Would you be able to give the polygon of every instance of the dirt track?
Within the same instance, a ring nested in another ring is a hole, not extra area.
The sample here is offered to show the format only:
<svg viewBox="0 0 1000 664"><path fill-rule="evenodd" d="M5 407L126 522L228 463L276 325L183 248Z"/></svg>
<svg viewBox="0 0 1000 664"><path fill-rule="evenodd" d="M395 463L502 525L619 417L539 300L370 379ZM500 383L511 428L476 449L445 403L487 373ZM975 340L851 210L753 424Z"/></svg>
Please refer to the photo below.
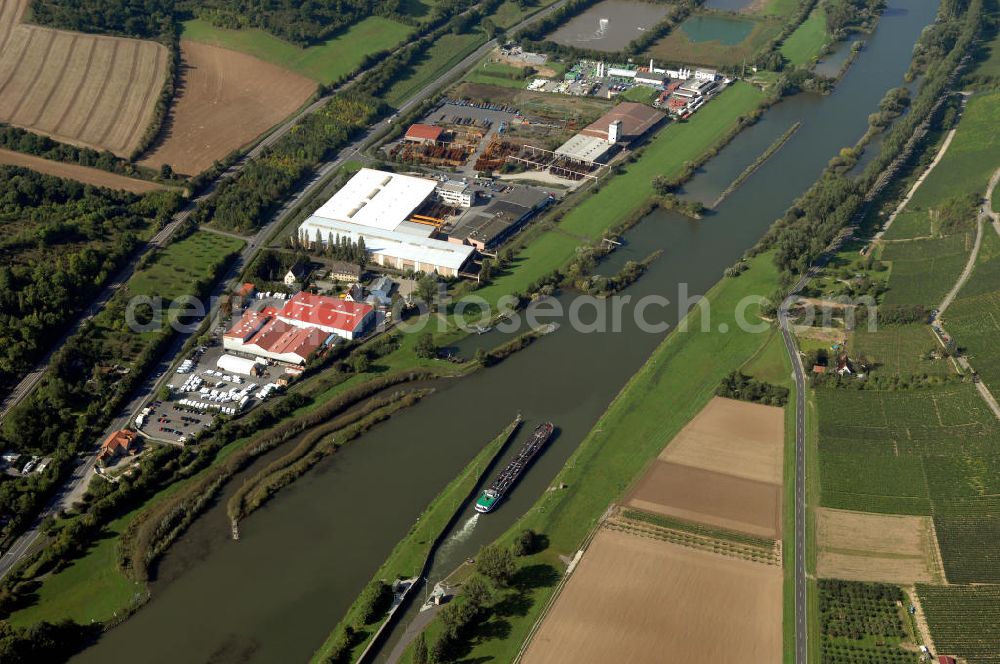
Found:
<svg viewBox="0 0 1000 664"><path fill-rule="evenodd" d="M528 647L522 661L526 664L605 664L618 661L639 664L669 662L781 662L782 652L782 571L778 567L727 557L616 531L602 530L597 534Z"/></svg>
<svg viewBox="0 0 1000 664"><path fill-rule="evenodd" d="M157 168L168 163L176 172L191 175L197 174L234 150L251 141L299 108L316 90L314 81L248 55L218 47L184 40L181 44L182 63L180 68L178 93L164 127L164 137L140 162L144 165Z"/></svg>
<svg viewBox="0 0 1000 664"><path fill-rule="evenodd" d="M50 136L61 141L127 156L135 149L152 119L154 108L167 74L168 50L155 42L54 30L20 23L28 0L0 0L0 121Z"/></svg>
<svg viewBox="0 0 1000 664"><path fill-rule="evenodd" d="M124 176L93 168L68 163L49 160L35 156L4 149L0 149L0 164L26 167L36 171L57 177L71 179L90 185L128 191L135 193L143 193L165 188L161 185L156 183Z"/></svg>

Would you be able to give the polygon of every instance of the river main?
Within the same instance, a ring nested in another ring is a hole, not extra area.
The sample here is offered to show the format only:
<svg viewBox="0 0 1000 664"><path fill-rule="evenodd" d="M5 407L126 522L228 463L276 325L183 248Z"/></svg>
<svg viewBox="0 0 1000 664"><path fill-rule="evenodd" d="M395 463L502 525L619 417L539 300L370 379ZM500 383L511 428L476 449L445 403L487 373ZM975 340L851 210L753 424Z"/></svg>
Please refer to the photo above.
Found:
<svg viewBox="0 0 1000 664"><path fill-rule="evenodd" d="M621 332L584 334L565 325L499 365L455 381L440 381L437 393L398 415L327 459L241 523L241 541L231 541L224 500L212 507L178 540L163 559L149 604L72 661L79 662L294 662L307 660L427 504L519 410L528 424L510 447L514 450L538 421L552 420L560 431L498 511L479 519L466 538L436 560L431 579L507 529L541 494L629 377L641 366L664 335L642 332L627 315ZM797 95L768 110L760 122L742 133L687 184L687 193L701 200L713 200L749 164L796 121L803 124L790 140L702 222L661 211L654 212L626 234L626 244L601 269L608 274L628 259L640 259L658 248L665 252L626 293L634 298L658 293L676 302L679 284L686 284L690 294L703 293L818 176L831 156L860 137L885 90L900 84L921 29L934 19L934 0L891 1L874 35L830 96ZM495 332L469 341L493 346L503 340ZM671 305L662 316L675 324L681 312Z"/></svg>

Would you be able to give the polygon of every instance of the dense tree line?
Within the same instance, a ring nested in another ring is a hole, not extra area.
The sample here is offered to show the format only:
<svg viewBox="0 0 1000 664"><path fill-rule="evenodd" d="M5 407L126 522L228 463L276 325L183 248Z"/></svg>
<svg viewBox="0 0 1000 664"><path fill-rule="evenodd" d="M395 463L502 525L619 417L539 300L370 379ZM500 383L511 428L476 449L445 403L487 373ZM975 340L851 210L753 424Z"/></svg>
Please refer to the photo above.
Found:
<svg viewBox="0 0 1000 664"><path fill-rule="evenodd" d="M828 32L837 38L842 39L849 32L853 30L871 30L885 6L885 0L824 0L823 7L826 17Z"/></svg>
<svg viewBox="0 0 1000 664"><path fill-rule="evenodd" d="M234 29L259 28L296 44L307 45L327 39L339 31L368 16L396 17L401 15L402 0L181 0L177 7L219 27Z"/></svg>
<svg viewBox="0 0 1000 664"><path fill-rule="evenodd" d="M98 151L90 148L80 147L58 142L48 137L32 133L23 129L0 123L0 147L11 150L41 157L47 159L66 162L131 176L136 174L136 169L130 162L115 155L109 151Z"/></svg>
<svg viewBox="0 0 1000 664"><path fill-rule="evenodd" d="M739 371L733 371L724 378L716 390L716 396L776 406L785 406L789 395L789 388L772 384L751 377Z"/></svg>
<svg viewBox="0 0 1000 664"><path fill-rule="evenodd" d="M150 225L150 218L161 223L176 208L177 200L174 195L159 193L142 197L124 192L100 189L15 167L0 167L0 270L0 382L7 383L29 368L65 324L82 309L139 243L136 233Z"/></svg>
<svg viewBox="0 0 1000 664"><path fill-rule="evenodd" d="M31 18L36 23L47 26L83 32L112 34L151 39L172 35L175 30L175 4L173 0L33 0L31 7Z"/></svg>

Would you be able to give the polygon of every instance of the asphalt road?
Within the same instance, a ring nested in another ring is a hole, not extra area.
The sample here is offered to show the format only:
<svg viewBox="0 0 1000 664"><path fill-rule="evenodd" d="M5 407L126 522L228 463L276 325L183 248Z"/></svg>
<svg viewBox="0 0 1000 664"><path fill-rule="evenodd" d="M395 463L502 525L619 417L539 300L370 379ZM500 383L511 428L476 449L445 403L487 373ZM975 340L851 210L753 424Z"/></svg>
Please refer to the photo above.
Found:
<svg viewBox="0 0 1000 664"><path fill-rule="evenodd" d="M795 504L795 527L794 531L795 553L794 569L795 587L795 664L808 664L807 578L805 561L806 543L805 444L805 398L806 390L804 368L788 320L788 307L795 298L789 295L779 308L779 322L785 346L792 363L796 387ZM792 293L798 293L809 280L808 274L796 286Z"/></svg>
<svg viewBox="0 0 1000 664"><path fill-rule="evenodd" d="M484 44L445 73L424 87L397 109L397 114L371 127L331 159L320 166L315 173L272 217L249 241L212 292L213 300L230 290L246 265L301 202L327 185L327 179L345 162L361 154L367 144L379 138L390 129L396 116L405 113L437 92L471 67L497 45L496 39ZM99 312L131 275L142 256L157 247L163 246L176 229L195 210L197 203L209 196L221 182L242 170L246 164L279 139L301 118L318 110L333 96L364 76L362 71L289 119L264 139L243 158L223 173L196 199L190 202L123 268L36 367L13 391L0 409L0 420L15 405L21 401L40 380L54 355L85 320ZM64 484L32 524L0 558L0 580L29 552L41 534L40 523L47 517L73 505L85 492L96 464L96 449L82 458ZM177 334L155 365L148 370L146 380L133 394L128 403L109 425L101 439L126 426L167 379L180 351L198 325L193 323L187 332ZM568 0L561 0L510 29L511 33L556 10ZM218 316L218 307L214 305L207 315Z"/></svg>

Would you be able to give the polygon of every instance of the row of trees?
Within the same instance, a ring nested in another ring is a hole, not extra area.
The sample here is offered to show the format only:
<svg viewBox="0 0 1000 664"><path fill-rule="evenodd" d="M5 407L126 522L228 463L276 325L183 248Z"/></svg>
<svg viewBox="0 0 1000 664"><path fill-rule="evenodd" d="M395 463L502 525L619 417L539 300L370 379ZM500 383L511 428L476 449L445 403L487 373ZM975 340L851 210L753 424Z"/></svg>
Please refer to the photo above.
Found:
<svg viewBox="0 0 1000 664"><path fill-rule="evenodd" d="M406 18L401 0L182 0L32 0L32 19L39 24L76 31L113 34L149 39L160 39L174 35L178 21L195 16L206 20L219 27L234 29L259 28L291 42L306 46L324 40L361 19L372 15Z"/></svg>

